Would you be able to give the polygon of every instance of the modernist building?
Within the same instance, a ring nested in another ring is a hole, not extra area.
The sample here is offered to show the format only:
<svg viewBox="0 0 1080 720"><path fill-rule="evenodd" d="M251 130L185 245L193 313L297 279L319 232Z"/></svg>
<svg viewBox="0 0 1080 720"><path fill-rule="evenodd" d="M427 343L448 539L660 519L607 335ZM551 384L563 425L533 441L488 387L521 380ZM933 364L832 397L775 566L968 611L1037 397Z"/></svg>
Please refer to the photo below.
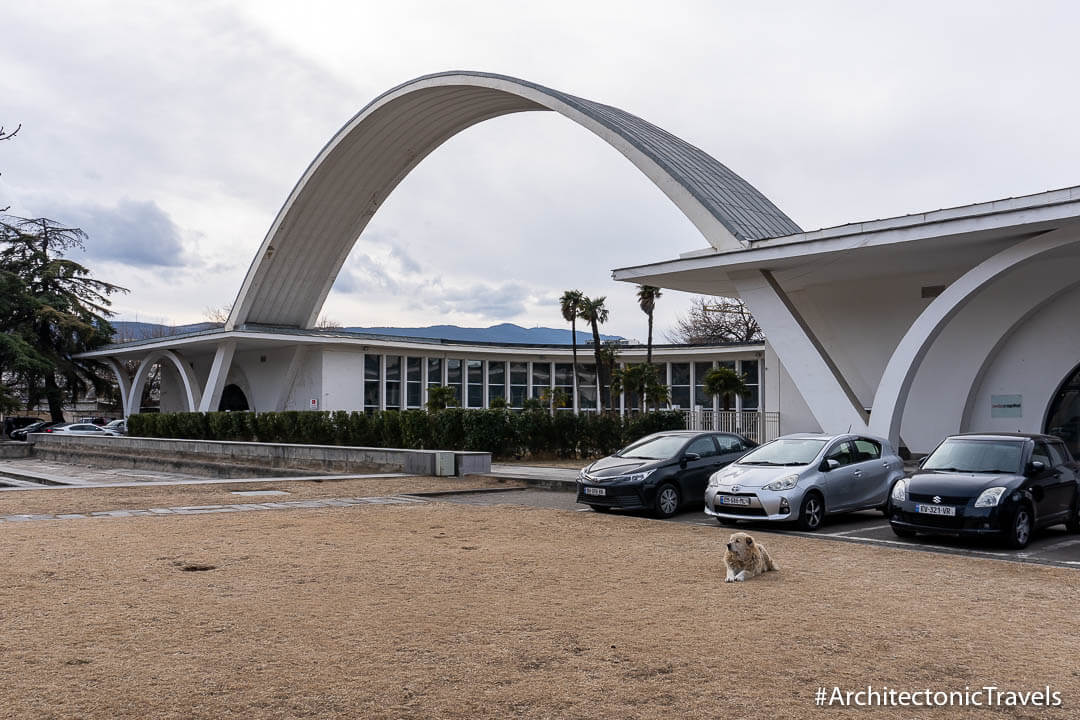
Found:
<svg viewBox="0 0 1080 720"><path fill-rule="evenodd" d="M757 394L745 407L776 414L781 430L870 431L925 452L945 434L967 430L1051 431L1065 436L1078 451L1076 430L1080 420L1080 334L1075 330L1080 284L1080 188L804 233L759 191L705 152L624 111L517 79L482 73L455 72L426 76L391 89L363 109L334 136L306 170L272 225L242 285L228 322L218 331L106 348L96 354L115 368L133 410L151 364L165 359L174 372L162 391L169 408L216 408L243 399L250 407L342 409L414 407L435 380L458 387L464 405L482 407L501 393L512 405L544 386L573 387L568 348L484 346L340 335L312 330L329 290L356 239L393 188L429 153L455 134L486 119L514 112L549 110L574 121L616 149L659 187L702 233L710 247L669 261L614 271L614 279L744 300L769 338L765 347L662 348L657 355L667 368L674 404L697 405L700 372L711 363L730 362L757 380ZM587 368L575 398L580 409L588 410L596 394ZM134 378L125 374L119 360L139 360ZM629 347L622 358L634 362L641 352Z"/></svg>

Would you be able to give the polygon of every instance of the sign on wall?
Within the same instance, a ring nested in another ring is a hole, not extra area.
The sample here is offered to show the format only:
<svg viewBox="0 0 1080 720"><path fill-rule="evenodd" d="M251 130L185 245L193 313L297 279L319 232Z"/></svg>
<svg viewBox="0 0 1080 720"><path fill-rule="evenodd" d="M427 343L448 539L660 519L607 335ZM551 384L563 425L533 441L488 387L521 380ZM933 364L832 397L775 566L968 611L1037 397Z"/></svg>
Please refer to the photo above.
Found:
<svg viewBox="0 0 1080 720"><path fill-rule="evenodd" d="M318 409L318 400L317 398L313 398L311 399L310 400L310 407L313 411L314 410Z"/></svg>
<svg viewBox="0 0 1080 720"><path fill-rule="evenodd" d="M1022 395L991 395L991 418L1017 418L1022 417Z"/></svg>

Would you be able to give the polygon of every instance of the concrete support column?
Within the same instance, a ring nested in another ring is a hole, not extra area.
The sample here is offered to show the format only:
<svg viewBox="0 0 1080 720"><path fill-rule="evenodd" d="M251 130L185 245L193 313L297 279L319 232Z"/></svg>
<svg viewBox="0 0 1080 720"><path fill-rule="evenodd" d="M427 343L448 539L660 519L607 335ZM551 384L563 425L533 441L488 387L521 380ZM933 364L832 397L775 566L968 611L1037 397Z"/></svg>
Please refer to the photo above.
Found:
<svg viewBox="0 0 1080 720"><path fill-rule="evenodd" d="M274 406L275 410L279 412L286 410L287 404L297 377L299 372L307 358L309 351L307 345L297 345L293 350L287 370L280 387L278 396ZM363 371L363 365L361 359L361 374Z"/></svg>
<svg viewBox="0 0 1080 720"><path fill-rule="evenodd" d="M223 390L231 365L237 343L233 341L222 343L217 347L205 388L198 409L202 412L216 411L220 404Z"/></svg>
<svg viewBox="0 0 1080 720"><path fill-rule="evenodd" d="M828 433L867 432L867 415L851 388L810 328L769 271L755 270L730 274L740 296L761 327L769 342L795 382L823 431Z"/></svg>
<svg viewBox="0 0 1080 720"><path fill-rule="evenodd" d="M117 360L113 358L104 358L102 361L113 373L117 379L119 389L121 397L122 411L125 418L132 414L131 405L131 381L123 365Z"/></svg>

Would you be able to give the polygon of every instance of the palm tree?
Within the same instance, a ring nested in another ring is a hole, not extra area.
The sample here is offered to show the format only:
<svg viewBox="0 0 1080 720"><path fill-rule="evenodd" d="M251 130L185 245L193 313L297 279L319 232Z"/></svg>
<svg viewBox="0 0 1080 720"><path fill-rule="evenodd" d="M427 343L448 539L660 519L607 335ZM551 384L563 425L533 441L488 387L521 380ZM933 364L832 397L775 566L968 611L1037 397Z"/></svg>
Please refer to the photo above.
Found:
<svg viewBox="0 0 1080 720"><path fill-rule="evenodd" d="M737 395L745 395L749 390L745 382L745 376L737 374L734 370L727 367L718 367L709 370L705 375L703 384L705 392L711 396L720 396L723 403L723 408L726 412L730 409L731 400Z"/></svg>
<svg viewBox="0 0 1080 720"><path fill-rule="evenodd" d="M641 285L637 292L637 297L640 309L647 315L648 319L647 356L647 364L652 364L652 347L654 312L656 300L661 296L661 291L659 288L647 285Z"/></svg>
<svg viewBox="0 0 1080 720"><path fill-rule="evenodd" d="M584 296L579 290L566 290L560 299L560 306L562 315L565 320L571 323L572 335L573 370L573 384L576 392L578 377L577 352L576 321L579 316L579 309ZM577 409L577 400L575 396L574 408Z"/></svg>
<svg viewBox="0 0 1080 720"><path fill-rule="evenodd" d="M607 296L594 299L582 296L578 312L579 316L590 323L592 332L595 359L598 379L601 389L607 385L607 369L602 360L602 348L599 331L599 325L605 323L610 315L604 304ZM599 414L603 412L603 399L602 395L596 399Z"/></svg>

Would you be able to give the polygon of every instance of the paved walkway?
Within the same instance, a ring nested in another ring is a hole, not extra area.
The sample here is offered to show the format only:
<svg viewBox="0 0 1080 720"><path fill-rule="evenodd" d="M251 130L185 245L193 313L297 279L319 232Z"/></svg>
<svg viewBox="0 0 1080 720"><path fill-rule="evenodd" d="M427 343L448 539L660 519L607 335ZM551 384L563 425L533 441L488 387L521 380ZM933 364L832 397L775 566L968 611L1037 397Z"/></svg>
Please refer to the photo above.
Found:
<svg viewBox="0 0 1080 720"><path fill-rule="evenodd" d="M228 513L256 511L344 507L359 505L394 505L427 503L423 498L398 495L397 496L336 498L274 502L219 505L189 506L127 510L96 511L88 513L40 514L23 514L0 516L0 524L21 523L40 521L106 518L147 517Z"/></svg>
<svg viewBox="0 0 1080 720"><path fill-rule="evenodd" d="M240 478L210 478L174 472L164 472L124 468L106 469L47 462L35 459L0 461L0 491L17 489L21 490L32 489L42 490L69 487L95 488L104 487L135 487L151 485L181 485L298 482L309 480L329 481L333 480L408 477L407 473L389 473Z"/></svg>

